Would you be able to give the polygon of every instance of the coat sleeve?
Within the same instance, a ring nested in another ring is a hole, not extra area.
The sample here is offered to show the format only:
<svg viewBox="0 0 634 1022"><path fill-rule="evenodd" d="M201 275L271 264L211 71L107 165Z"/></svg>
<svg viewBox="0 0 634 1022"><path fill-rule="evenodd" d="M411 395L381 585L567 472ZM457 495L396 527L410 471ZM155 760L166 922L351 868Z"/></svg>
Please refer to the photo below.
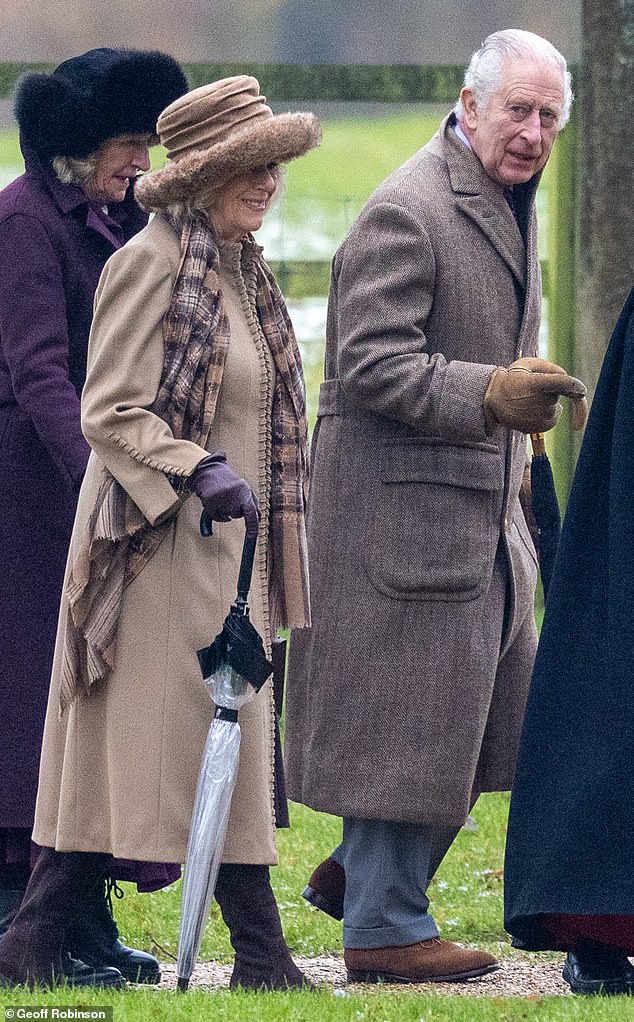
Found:
<svg viewBox="0 0 634 1022"><path fill-rule="evenodd" d="M435 295L435 256L428 234L408 210L397 204L384 202L369 206L356 222L334 263L337 293L336 329L338 338L338 370L342 388L353 400L374 412L453 441L487 439L482 401L494 366L458 361L447 362L441 354L429 351L425 328Z"/></svg>
<svg viewBox="0 0 634 1022"><path fill-rule="evenodd" d="M178 507L179 498L167 475L188 476L207 452L190 441L175 438L167 423L149 410L158 393L163 366L164 350L162 320L169 306L174 280L174 270L169 260L155 245L133 242L115 253L105 266L97 292L88 355L88 374L82 397L82 427L91 447L151 523L155 524Z"/></svg>
<svg viewBox="0 0 634 1022"><path fill-rule="evenodd" d="M69 377L69 344L63 275L58 256L47 231L40 221L29 215L15 214L0 223L0 250L3 254L0 282L0 331L3 353L7 363L17 404L33 424L40 438L63 477L73 489L80 484L90 451L81 432L79 398Z"/></svg>

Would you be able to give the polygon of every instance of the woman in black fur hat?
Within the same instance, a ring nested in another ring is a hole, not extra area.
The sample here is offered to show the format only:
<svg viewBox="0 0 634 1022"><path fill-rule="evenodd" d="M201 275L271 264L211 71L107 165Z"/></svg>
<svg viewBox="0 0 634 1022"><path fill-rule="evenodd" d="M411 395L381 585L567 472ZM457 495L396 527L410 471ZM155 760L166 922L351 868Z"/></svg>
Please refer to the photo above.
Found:
<svg viewBox="0 0 634 1022"><path fill-rule="evenodd" d="M149 168L148 146L156 140L156 122L161 109L187 91L188 83L177 61L161 52L100 48L63 62L52 74L28 73L17 84L15 106L26 172L0 193L0 493L0 538L4 568L0 576L0 701L4 709L0 726L0 933L6 930L21 901L28 880L38 767L64 568L79 489L90 451L80 429L80 395L85 378L87 346L95 290L106 259L147 223L147 216L134 201L133 186L136 174ZM70 984L118 984L127 978L156 982L160 975L155 957L123 947L104 898L105 877L99 876L84 893L83 920L64 940L64 972ZM113 862L109 876L136 880L143 890L158 888L178 876L177 867Z"/></svg>

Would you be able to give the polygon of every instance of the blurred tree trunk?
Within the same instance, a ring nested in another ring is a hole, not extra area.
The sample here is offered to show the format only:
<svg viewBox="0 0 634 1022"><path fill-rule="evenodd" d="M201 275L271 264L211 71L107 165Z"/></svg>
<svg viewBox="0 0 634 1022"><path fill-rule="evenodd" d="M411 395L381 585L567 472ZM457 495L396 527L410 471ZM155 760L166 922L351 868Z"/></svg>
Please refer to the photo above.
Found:
<svg viewBox="0 0 634 1022"><path fill-rule="evenodd" d="M579 273L577 287L576 372L586 383L593 395L608 340L621 308L634 282L634 132L632 122L634 103L634 0L583 0L583 46L580 89L582 140L580 199Z"/></svg>

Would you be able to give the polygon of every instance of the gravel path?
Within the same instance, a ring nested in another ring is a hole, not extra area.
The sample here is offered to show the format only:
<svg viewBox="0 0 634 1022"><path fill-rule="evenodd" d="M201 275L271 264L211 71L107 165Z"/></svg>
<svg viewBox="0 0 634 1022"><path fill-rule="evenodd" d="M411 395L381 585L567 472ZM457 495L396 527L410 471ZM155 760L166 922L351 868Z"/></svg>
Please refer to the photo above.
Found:
<svg viewBox="0 0 634 1022"><path fill-rule="evenodd" d="M408 985L407 990L415 989L423 993L436 992L443 995L464 996L485 996L489 997L522 996L536 997L570 994L569 986L561 978L561 961L548 961L526 954L521 957L502 960L500 970L480 979L459 983L445 983ZM331 988L341 996L347 991L353 992L371 988L345 984L346 975L342 957L320 956L311 958L296 957L295 962L313 982ZM218 989L228 986L232 965L209 962L197 965L191 981L191 988ZM163 977L159 988L174 989L177 983L174 963L162 964ZM401 985L391 989L404 989Z"/></svg>

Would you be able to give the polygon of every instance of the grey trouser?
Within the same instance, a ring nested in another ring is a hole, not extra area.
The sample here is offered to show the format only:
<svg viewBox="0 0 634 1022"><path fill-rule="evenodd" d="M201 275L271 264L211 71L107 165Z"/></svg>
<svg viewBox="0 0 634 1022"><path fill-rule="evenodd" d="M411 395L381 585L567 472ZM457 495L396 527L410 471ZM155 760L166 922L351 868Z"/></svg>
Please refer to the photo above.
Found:
<svg viewBox="0 0 634 1022"><path fill-rule="evenodd" d="M428 911L427 887L460 828L440 828L419 824L350 818L343 818L343 841L330 855L345 869L346 879L344 903L344 948L367 948L409 945L438 936L437 926Z"/></svg>

